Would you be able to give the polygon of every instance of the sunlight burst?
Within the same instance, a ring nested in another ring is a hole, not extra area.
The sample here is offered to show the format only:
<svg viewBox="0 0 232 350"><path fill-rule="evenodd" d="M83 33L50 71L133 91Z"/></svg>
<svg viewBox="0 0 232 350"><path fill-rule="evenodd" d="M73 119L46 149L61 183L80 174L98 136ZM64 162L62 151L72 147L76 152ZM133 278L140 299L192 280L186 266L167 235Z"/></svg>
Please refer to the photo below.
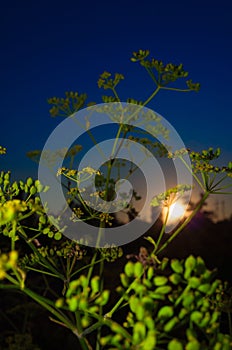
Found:
<svg viewBox="0 0 232 350"><path fill-rule="evenodd" d="M184 215L185 211L185 206L180 202L175 202L171 204L169 208L169 212L167 221L167 225L173 224L180 220ZM166 217L168 212L168 208L166 207L164 207L163 210L163 219L164 221Z"/></svg>

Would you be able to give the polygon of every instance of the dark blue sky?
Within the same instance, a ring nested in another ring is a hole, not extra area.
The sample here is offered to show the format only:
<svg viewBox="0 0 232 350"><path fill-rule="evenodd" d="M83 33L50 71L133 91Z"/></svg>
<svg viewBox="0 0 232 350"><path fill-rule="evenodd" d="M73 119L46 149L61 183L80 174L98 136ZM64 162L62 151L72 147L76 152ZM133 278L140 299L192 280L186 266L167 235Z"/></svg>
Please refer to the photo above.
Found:
<svg viewBox="0 0 232 350"><path fill-rule="evenodd" d="M141 99L148 97L153 88L148 77L141 67L130 62L131 53L139 49L149 49L153 56L166 62L183 63L193 81L201 82L201 92L182 94L162 91L149 106L169 120L179 133L188 147L194 147L199 150L210 146L221 146L227 162L232 156L231 130L232 34L232 5L230 0L212 1L158 1L154 0L134 1L43 1L38 3L33 1L13 1L1 4L0 33L1 46L0 67L1 111L1 137L0 144L8 148L8 154L0 159L4 169L10 168L15 175L23 177L31 173L36 177L36 166L25 156L28 150L41 149L49 134L61 120L49 118L47 98L54 96L62 96L64 91L71 90L88 93L89 99L100 103L102 91L97 88L98 76L105 70L124 74L126 79L121 84L121 100L131 97Z"/></svg>

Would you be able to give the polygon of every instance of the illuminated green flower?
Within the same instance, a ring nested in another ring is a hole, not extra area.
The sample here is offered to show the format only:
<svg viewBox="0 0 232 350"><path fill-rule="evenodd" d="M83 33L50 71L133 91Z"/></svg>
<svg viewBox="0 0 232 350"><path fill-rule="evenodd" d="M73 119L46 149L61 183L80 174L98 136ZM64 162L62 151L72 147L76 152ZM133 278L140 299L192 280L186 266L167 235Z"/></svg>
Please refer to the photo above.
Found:
<svg viewBox="0 0 232 350"><path fill-rule="evenodd" d="M1 146L0 147L0 154L6 154L6 148Z"/></svg>
<svg viewBox="0 0 232 350"><path fill-rule="evenodd" d="M5 202L4 204L0 205L0 225L6 224L8 222L15 220L18 214L19 213L24 211L27 210L27 206L26 202L18 200L19 199L15 199Z"/></svg>

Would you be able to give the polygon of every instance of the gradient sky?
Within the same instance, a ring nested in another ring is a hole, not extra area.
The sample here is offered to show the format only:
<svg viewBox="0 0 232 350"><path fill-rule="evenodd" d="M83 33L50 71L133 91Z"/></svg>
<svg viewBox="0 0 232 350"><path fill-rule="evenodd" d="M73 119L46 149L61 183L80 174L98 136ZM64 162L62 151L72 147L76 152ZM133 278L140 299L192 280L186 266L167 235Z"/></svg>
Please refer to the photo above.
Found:
<svg viewBox="0 0 232 350"><path fill-rule="evenodd" d="M187 146L198 150L212 146L221 147L226 164L232 157L231 127L232 37L232 4L230 0L212 1L158 1L154 0L134 1L43 1L13 1L1 3L0 34L1 51L0 60L1 120L1 137L0 144L8 148L8 154L1 157L1 167L5 170L11 169L14 177L36 176L36 165L25 156L27 151L42 148L49 134L62 119L49 118L47 98L54 96L62 96L66 90L70 90L88 93L89 99L100 103L102 91L97 88L98 76L105 70L122 73L126 79L122 82L119 90L122 101L130 97L141 99L148 97L154 87L142 67L130 62L131 53L140 49L149 49L152 56L165 62L183 63L193 81L202 83L200 93L173 93L162 91L152 103L148 106L162 115L174 126Z"/></svg>

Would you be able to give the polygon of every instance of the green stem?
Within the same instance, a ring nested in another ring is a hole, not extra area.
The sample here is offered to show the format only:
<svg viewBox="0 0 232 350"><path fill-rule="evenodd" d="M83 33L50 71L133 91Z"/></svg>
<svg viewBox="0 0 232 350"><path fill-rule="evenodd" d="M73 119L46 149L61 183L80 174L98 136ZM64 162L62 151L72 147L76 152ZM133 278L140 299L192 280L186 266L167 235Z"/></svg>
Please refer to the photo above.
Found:
<svg viewBox="0 0 232 350"><path fill-rule="evenodd" d="M17 289L23 292L42 306L50 312L55 316L61 321L65 324L72 330L74 329L74 325L72 325L70 321L66 318L64 314L62 314L53 308L54 303L46 298L39 295L31 290L27 288L21 288L21 284L20 281L15 280L13 277L8 274L6 275L6 279L12 283Z"/></svg>
<svg viewBox="0 0 232 350"><path fill-rule="evenodd" d="M170 237L161 247L157 252L157 254L161 253L173 240L187 225L193 218L196 215L203 205L210 193L211 192L206 191L203 196L202 198L196 207L193 211L184 221L178 228Z"/></svg>
<svg viewBox="0 0 232 350"><path fill-rule="evenodd" d="M93 265L92 261L90 264L84 266L71 274L70 278L72 278L77 274L81 272L81 271L91 267L96 264L104 260L104 258L100 259L96 261L95 260Z"/></svg>
<svg viewBox="0 0 232 350"><path fill-rule="evenodd" d="M165 230L169 214L169 207L167 207L167 213L165 217L164 224L163 222L162 228L157 241L156 244L156 246L153 252L155 254L157 250L165 232Z"/></svg>
<svg viewBox="0 0 232 350"><path fill-rule="evenodd" d="M99 272L100 282L99 290L100 294L102 293L104 286L103 272L104 268L104 260L100 262ZM97 335L96 350L101 350L100 347L101 330L101 326L100 326L97 331ZM102 317L103 313L103 306L101 305L99 305L99 316Z"/></svg>
<svg viewBox="0 0 232 350"><path fill-rule="evenodd" d="M13 239L16 237L11 238L11 251L14 251L15 249L15 239Z"/></svg>
<svg viewBox="0 0 232 350"><path fill-rule="evenodd" d="M82 331L84 332L80 334L81 337L85 336L91 333L95 330L99 328L98 327L102 326L104 322L104 319L95 323L91 326L89 327L84 331Z"/></svg>
<svg viewBox="0 0 232 350"><path fill-rule="evenodd" d="M83 350L92 350L88 343L86 339L82 338L80 338L79 331L65 315L59 311L57 311L52 305L51 307L52 302L41 296L31 290L27 288L24 288L23 291L24 293L39 304L57 318L61 323L62 324L71 330L78 338L81 344Z"/></svg>
<svg viewBox="0 0 232 350"><path fill-rule="evenodd" d="M10 290L18 290L18 287L16 285L8 284L0 284L0 289L4 289L8 290L12 289Z"/></svg>
<svg viewBox="0 0 232 350"><path fill-rule="evenodd" d="M72 261L69 272L69 278L71 278L71 274L76 263L77 259L77 258L75 255L73 259L72 260Z"/></svg>
<svg viewBox="0 0 232 350"><path fill-rule="evenodd" d="M161 89L173 91L182 92L190 92L193 90L189 89L185 89L173 88L169 87L161 86Z"/></svg>
<svg viewBox="0 0 232 350"><path fill-rule="evenodd" d="M30 212L20 217L20 221L24 220L29 217L33 215L34 213L34 212L32 209Z"/></svg>
<svg viewBox="0 0 232 350"><path fill-rule="evenodd" d="M218 194L227 195L231 195L232 193L232 192L223 192L216 190L218 191L213 191L210 193L214 194Z"/></svg>
<svg viewBox="0 0 232 350"><path fill-rule="evenodd" d="M19 286L19 282L11 276L8 274L6 274L6 279L12 283L12 284L18 288Z"/></svg>
<svg viewBox="0 0 232 350"><path fill-rule="evenodd" d="M64 281L64 276L57 271L48 261L48 260L43 257L39 252L38 250L30 240L28 240L28 238L22 226L20 226L19 231L23 239L25 240L27 244L38 257L39 258L39 262L40 264L48 269L55 275L63 281Z"/></svg>
<svg viewBox="0 0 232 350"><path fill-rule="evenodd" d="M216 175L214 172L211 178L211 175L209 178L210 182L209 180L209 188L212 189L212 185L214 188L215 185L213 186L215 180L216 176Z"/></svg>
<svg viewBox="0 0 232 350"><path fill-rule="evenodd" d="M115 96L118 101L119 103L120 101L120 99L114 87L113 86L112 90Z"/></svg>
<svg viewBox="0 0 232 350"><path fill-rule="evenodd" d="M208 185L209 178L207 173L201 171L201 175L203 180L204 186L205 189L208 190L209 190L209 183Z"/></svg>
<svg viewBox="0 0 232 350"><path fill-rule="evenodd" d="M117 146L118 140L118 139L122 130L123 124L120 124L120 125L117 132L114 143L111 153L111 158L115 157L115 151Z"/></svg>
<svg viewBox="0 0 232 350"><path fill-rule="evenodd" d="M122 295L121 297L118 301L113 307L107 314L105 314L104 318L112 318L112 316L117 310L124 300L125 298L125 294L129 294L129 293L133 287L135 283L137 283L138 280L143 276L144 272L143 270L142 272L130 285L124 293L123 297Z"/></svg>
<svg viewBox="0 0 232 350"><path fill-rule="evenodd" d="M121 329L121 333L124 333L124 337L128 339L132 340L132 336L119 324L116 322L106 318L102 318L104 319L100 320L85 330L83 332L80 336L85 336L91 333L100 327L104 326L102 325L107 325L110 329L114 323L117 327Z"/></svg>
<svg viewBox="0 0 232 350"><path fill-rule="evenodd" d="M59 278L59 276L56 276L58 275L42 270L38 270L40 269L33 268L29 266L25 266L25 269L28 270L34 271L39 273L44 274L57 278Z"/></svg>
<svg viewBox="0 0 232 350"><path fill-rule="evenodd" d="M87 339L84 338L82 334L82 330L80 314L78 311L75 312L76 322L78 333L76 333L76 337L77 336L79 341L81 345L83 350L92 350L92 348L87 340ZM75 332L74 333L75 335Z"/></svg>
<svg viewBox="0 0 232 350"><path fill-rule="evenodd" d="M149 98L147 98L143 104L143 106L145 106L154 98L161 88L160 86L157 86L156 90L151 94Z"/></svg>
<svg viewBox="0 0 232 350"><path fill-rule="evenodd" d="M96 260L98 252L96 251L93 256L91 261L90 268L89 268L87 276L88 284L89 285L93 270L94 267L96 263Z"/></svg>
<svg viewBox="0 0 232 350"><path fill-rule="evenodd" d="M190 173L202 189L203 190L205 191L205 187L204 187L199 179L196 175L192 170L191 168L183 158L182 156L179 157L180 159L188 170L189 170Z"/></svg>
<svg viewBox="0 0 232 350"><path fill-rule="evenodd" d="M219 180L215 183L212 183L211 187L212 185L211 189L215 189L215 187L216 187L221 183L227 178L227 175L224 176ZM232 185L227 186L229 187Z"/></svg>
<svg viewBox="0 0 232 350"><path fill-rule="evenodd" d="M92 133L89 129L89 128L84 127L77 118L75 118L75 122L84 130L86 131L93 143L96 147L99 153L104 159L105 157L105 155L99 146L99 144L94 137ZM90 116L92 114L91 112ZM75 114L72 115L75 116Z"/></svg>
<svg viewBox="0 0 232 350"><path fill-rule="evenodd" d="M157 86L159 85L157 79L156 79L154 74L153 74L152 70L147 67L145 67L146 71L147 71L151 78L155 83Z"/></svg>

